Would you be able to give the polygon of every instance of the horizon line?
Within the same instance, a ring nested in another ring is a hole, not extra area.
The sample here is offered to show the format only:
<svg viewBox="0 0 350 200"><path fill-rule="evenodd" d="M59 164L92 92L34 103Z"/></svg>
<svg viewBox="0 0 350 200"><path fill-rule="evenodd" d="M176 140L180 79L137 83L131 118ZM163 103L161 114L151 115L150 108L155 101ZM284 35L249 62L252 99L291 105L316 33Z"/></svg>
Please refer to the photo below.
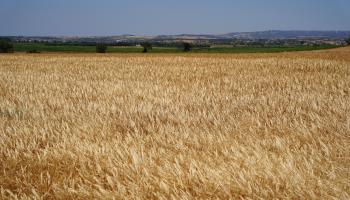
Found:
<svg viewBox="0 0 350 200"><path fill-rule="evenodd" d="M103 37L124 36L133 36L146 37L167 36L191 35L202 35L207 36L214 35L214 36L230 34L235 33L250 33L259 32L280 31L287 31L292 32L292 31L313 32L350 32L350 30L335 30L333 29L317 30L297 29L271 29L269 30L246 31L237 31L222 33L211 33L213 34L207 33L189 33L169 34L154 34L150 35L144 34L137 35L139 34L129 34L127 33L123 34L119 34L99 35L82 35L84 34L78 35L0 35L0 37Z"/></svg>

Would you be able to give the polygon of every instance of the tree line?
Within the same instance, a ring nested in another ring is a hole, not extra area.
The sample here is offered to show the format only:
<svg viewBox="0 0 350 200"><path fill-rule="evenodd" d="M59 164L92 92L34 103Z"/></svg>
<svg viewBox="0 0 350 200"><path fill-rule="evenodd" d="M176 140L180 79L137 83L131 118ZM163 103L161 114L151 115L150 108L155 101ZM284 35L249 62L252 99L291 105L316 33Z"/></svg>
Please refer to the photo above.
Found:
<svg viewBox="0 0 350 200"><path fill-rule="evenodd" d="M145 53L146 53L152 50L153 46L152 43L145 41L147 42L143 42L139 45L143 48L142 52ZM96 44L96 52L99 53L106 53L107 49L108 49L108 45L107 44L99 43L101 44ZM193 46L192 44L187 42L183 42L182 44L183 48L182 46L184 52L188 52L192 50Z"/></svg>
<svg viewBox="0 0 350 200"><path fill-rule="evenodd" d="M187 42L181 42L183 43L178 42L174 43L161 44L158 42L153 42L145 41L139 45L143 48L142 51L144 53L151 51L153 46L162 47L173 47L182 48L184 52L188 52L192 50L195 47L203 47L203 46L199 44L195 44ZM124 42L126 43L115 44L113 45L105 43L71 43L73 44L67 43L53 43L55 44L50 43L49 45L71 45L96 46L96 52L99 53L106 53L108 48L108 46L136 46L137 43L128 43ZM0 53L13 53L14 51L14 45L12 41L8 38L2 37L0 37ZM38 53L38 51L34 49L30 51L27 52L30 53ZM349 38L345 40L348 45L350 45L350 36Z"/></svg>

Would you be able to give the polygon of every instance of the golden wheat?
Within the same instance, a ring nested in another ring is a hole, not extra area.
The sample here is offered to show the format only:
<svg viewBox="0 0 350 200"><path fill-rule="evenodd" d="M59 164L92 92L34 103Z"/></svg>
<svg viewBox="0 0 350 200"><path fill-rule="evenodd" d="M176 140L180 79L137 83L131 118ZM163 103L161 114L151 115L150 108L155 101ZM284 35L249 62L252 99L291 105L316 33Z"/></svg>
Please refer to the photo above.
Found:
<svg viewBox="0 0 350 200"><path fill-rule="evenodd" d="M5 199L241 199L350 199L350 52L348 47L339 50L294 53L226 55L200 54L156 54L152 55L132 54L126 55L120 54L110 55L82 54L0 55L0 198Z"/></svg>

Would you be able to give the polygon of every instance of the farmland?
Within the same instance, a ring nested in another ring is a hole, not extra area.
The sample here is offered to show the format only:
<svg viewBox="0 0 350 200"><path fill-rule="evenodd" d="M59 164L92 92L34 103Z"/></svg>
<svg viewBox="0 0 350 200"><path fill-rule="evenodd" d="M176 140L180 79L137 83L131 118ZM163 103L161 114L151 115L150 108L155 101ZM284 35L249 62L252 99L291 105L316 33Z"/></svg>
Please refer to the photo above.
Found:
<svg viewBox="0 0 350 200"><path fill-rule="evenodd" d="M350 193L350 47L319 51L260 54L187 54L183 53L171 54L87 54L81 53L73 54L51 53L31 54L17 53L0 56L0 199L114 199L260 199L350 199Z"/></svg>

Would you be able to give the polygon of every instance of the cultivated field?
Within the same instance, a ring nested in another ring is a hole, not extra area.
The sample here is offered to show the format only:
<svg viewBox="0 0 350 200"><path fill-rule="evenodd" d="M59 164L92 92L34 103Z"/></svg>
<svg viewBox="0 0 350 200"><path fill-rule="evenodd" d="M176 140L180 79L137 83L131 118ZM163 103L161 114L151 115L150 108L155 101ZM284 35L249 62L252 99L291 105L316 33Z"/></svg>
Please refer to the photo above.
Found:
<svg viewBox="0 0 350 200"><path fill-rule="evenodd" d="M350 47L331 50L308 52L269 54L154 54L150 55L138 54L39 54L35 55L23 54L0 55L0 199L114 199L273 199L350 199Z"/></svg>

